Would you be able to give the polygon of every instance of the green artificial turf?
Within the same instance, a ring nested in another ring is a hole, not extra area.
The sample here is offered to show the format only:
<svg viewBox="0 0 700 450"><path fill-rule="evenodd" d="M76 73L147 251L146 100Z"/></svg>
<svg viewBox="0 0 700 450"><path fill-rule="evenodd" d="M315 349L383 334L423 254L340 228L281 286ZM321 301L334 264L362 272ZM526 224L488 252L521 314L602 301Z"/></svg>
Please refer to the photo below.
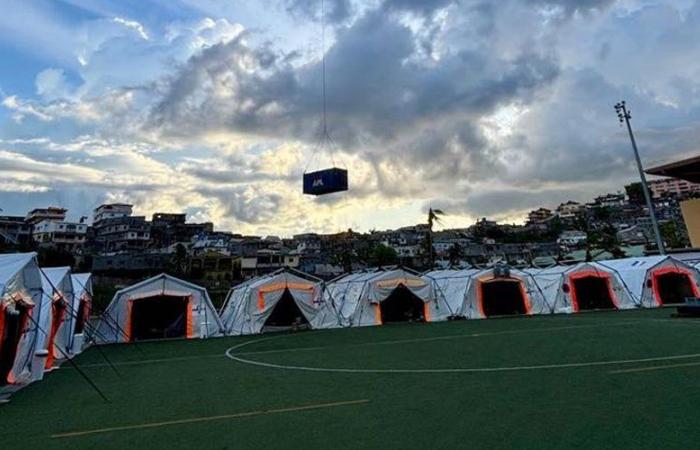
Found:
<svg viewBox="0 0 700 450"><path fill-rule="evenodd" d="M341 373L282 369L247 365L224 357L226 349L252 340L257 341L234 352L239 357L271 364L340 369L438 369L495 368L640 359L700 353L700 321L670 318L672 309L466 321L431 324L397 324L375 327L189 341L168 341L102 347L120 374L115 374L93 347L76 360L112 401L105 404L72 367L66 365L15 395L9 405L0 406L0 431L4 448L196 449L285 448L529 448L535 449L588 448L694 448L700 439L700 357L610 365L468 373ZM54 434L251 412L255 414L213 420L61 438L50 437ZM304 410L272 411L358 400L367 402ZM615 372L665 366L663 370Z"/></svg>

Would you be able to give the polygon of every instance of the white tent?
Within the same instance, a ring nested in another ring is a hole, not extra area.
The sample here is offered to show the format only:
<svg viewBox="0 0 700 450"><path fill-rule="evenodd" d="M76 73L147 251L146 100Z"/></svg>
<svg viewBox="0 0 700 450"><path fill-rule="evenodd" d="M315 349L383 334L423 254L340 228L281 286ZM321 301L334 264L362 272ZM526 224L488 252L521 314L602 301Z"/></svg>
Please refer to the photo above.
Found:
<svg viewBox="0 0 700 450"><path fill-rule="evenodd" d="M440 304L447 306L438 313L435 316L447 318L454 317L465 317L466 296L472 281L472 276L480 272L482 269L450 269L448 270L436 270L424 274L423 277L432 281L436 298Z"/></svg>
<svg viewBox="0 0 700 450"><path fill-rule="evenodd" d="M700 290L698 286L700 279L700 274L697 269L671 256L653 256L602 261L598 264L617 273L625 286L631 293L635 302L643 307L655 307L670 304L683 302L685 297L700 297Z"/></svg>
<svg viewBox="0 0 700 450"><path fill-rule="evenodd" d="M583 310L602 309L629 309L637 307L636 303L616 272L595 262L581 263L569 266L556 266L544 269L531 269L527 270L534 278L546 301L555 313L575 313Z"/></svg>
<svg viewBox="0 0 700 450"><path fill-rule="evenodd" d="M74 291L73 312L74 310L73 321L71 328L72 332L70 346L71 353L76 354L80 353L84 348L87 343L87 338L86 327L89 322L89 318L92 311L92 300L93 296L92 285L92 273L79 273L77 274L72 274L71 278Z"/></svg>
<svg viewBox="0 0 700 450"><path fill-rule="evenodd" d="M40 308L36 307L41 304L42 290L41 277L35 253L0 254L0 386L12 385L21 386L39 378L43 372L43 363L36 369L34 354L38 329L37 324Z"/></svg>
<svg viewBox="0 0 700 450"><path fill-rule="evenodd" d="M323 300L323 286L320 281L301 273L295 273L289 270L281 270L276 272L253 279L232 288L229 293L220 315L226 334L236 335L261 333L268 326L289 327L307 322L309 327L313 329L331 328L340 327L337 315L332 306Z"/></svg>
<svg viewBox="0 0 700 450"><path fill-rule="evenodd" d="M327 284L324 293L326 298L338 313L340 321L343 326L361 326L380 325L386 321L399 320L403 317L422 318L427 321L441 320L442 316L434 317L432 315L438 307L431 282L407 271L402 269L368 271L349 274Z"/></svg>
<svg viewBox="0 0 700 450"><path fill-rule="evenodd" d="M99 321L95 335L96 343L118 343L149 339L172 338L204 338L222 335L223 328L205 288L196 285L165 274L162 274L118 291L115 295Z"/></svg>
<svg viewBox="0 0 700 450"><path fill-rule="evenodd" d="M484 318L502 315L519 315L550 314L552 310L531 274L514 269L510 269L508 273L500 274L494 269L487 269L471 274L471 281L468 286L464 305L460 315L470 318Z"/></svg>
<svg viewBox="0 0 700 450"><path fill-rule="evenodd" d="M70 352L71 331L70 327L73 315L73 289L69 267L59 267L55 268L41 268L43 296L41 308L41 318L39 322L42 331L37 342L37 350L46 350L46 357L45 366L48 371L54 368L58 360L64 359Z"/></svg>

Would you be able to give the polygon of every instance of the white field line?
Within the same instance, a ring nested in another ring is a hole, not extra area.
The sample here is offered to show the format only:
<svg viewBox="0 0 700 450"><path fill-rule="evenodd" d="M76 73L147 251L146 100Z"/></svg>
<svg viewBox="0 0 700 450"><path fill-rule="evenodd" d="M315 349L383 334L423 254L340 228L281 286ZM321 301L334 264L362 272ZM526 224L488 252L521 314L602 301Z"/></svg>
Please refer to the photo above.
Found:
<svg viewBox="0 0 700 450"><path fill-rule="evenodd" d="M621 374L641 372L645 372L661 370L666 370L670 369L700 366L700 362L692 362L690 363L686 363L657 366L645 367L626 369L610 371L609 374Z"/></svg>
<svg viewBox="0 0 700 450"><path fill-rule="evenodd" d="M230 419L276 414L324 409L345 406L357 405L369 403L368 398L363 400L341 401L337 402L316 404L274 409L253 411L221 415L198 417L184 419L119 426L88 430L58 433L52 434L50 438L66 438L77 437L121 431L126 431L157 428L169 426L182 425Z"/></svg>

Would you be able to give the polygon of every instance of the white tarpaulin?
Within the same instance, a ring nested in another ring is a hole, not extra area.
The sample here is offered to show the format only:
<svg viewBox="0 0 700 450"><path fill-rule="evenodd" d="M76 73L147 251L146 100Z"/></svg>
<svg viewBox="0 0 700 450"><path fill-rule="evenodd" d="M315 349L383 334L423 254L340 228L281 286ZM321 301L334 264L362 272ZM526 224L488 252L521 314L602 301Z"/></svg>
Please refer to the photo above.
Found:
<svg viewBox="0 0 700 450"><path fill-rule="evenodd" d="M73 304L74 296L69 267L59 267L55 268L41 268L43 293L41 309L41 318L40 325L42 330L37 341L37 350L47 350L46 369L50 370L70 353L72 336L71 327L74 315Z"/></svg>
<svg viewBox="0 0 700 450"><path fill-rule="evenodd" d="M544 269L530 269L525 271L533 276L547 303L552 309L554 313L571 313L589 309L629 309L637 307L636 303L616 272L595 262L581 263L569 266L556 266Z"/></svg>
<svg viewBox="0 0 700 450"><path fill-rule="evenodd" d="M205 288L165 274L162 274L118 291L115 295L99 321L94 339L98 343L110 343L129 342L140 339L154 339L165 337L202 338L220 336L224 330ZM163 329L162 318L174 311L173 322L167 330ZM150 332L149 337L145 338L138 334L139 328ZM149 309L153 304L161 307L161 312ZM162 336L154 337L158 331L163 331ZM170 330L176 330L171 334L166 334Z"/></svg>
<svg viewBox="0 0 700 450"><path fill-rule="evenodd" d="M287 270L283 270L259 277L248 281L231 289L220 315L226 334L235 335L261 333L277 307L282 308L292 306L279 303L286 301L290 301L294 303L303 317L312 329L334 328L340 326L337 315L330 304L325 302L322 294L323 286L319 281L313 280L308 276L297 275ZM302 318L289 316L289 325Z"/></svg>
<svg viewBox="0 0 700 450"><path fill-rule="evenodd" d="M467 293L472 281L472 276L480 272L480 269L451 269L447 270L436 270L424 274L422 278L427 278L433 282L435 295L439 302L436 302L446 305L440 311L435 313L434 317L437 317L443 320L453 317L464 317Z"/></svg>
<svg viewBox="0 0 700 450"><path fill-rule="evenodd" d="M657 307L665 304L682 302L684 296L700 297L700 290L698 286L700 279L700 272L692 266L685 263L671 256L659 256L653 256L602 261L598 264L617 273L625 286L630 292L635 302L643 307Z"/></svg>
<svg viewBox="0 0 700 450"><path fill-rule="evenodd" d="M382 270L352 273L327 284L325 291L325 296L339 314L339 318L343 326L362 326L379 325L383 323L381 307L381 303L391 296L398 288L404 288L424 303L424 320L433 321L431 314L438 308L431 282L402 269L393 270ZM436 320L441 320L439 316Z"/></svg>
<svg viewBox="0 0 700 450"><path fill-rule="evenodd" d="M73 354L80 353L88 343L87 340L88 335L86 327L89 323L89 319L92 309L92 298L93 294L92 287L92 273L79 273L70 275L73 286L74 294L73 311L75 311L74 318L74 322L72 326L73 333L71 338L70 349Z"/></svg>
<svg viewBox="0 0 700 450"><path fill-rule="evenodd" d="M35 253L0 254L0 392L4 390L1 386L10 385L20 386L40 378L43 368L43 363L35 370L36 363L34 357L37 334L42 292L41 277Z"/></svg>
<svg viewBox="0 0 700 450"><path fill-rule="evenodd" d="M487 269L471 274L471 280L468 287L464 305L459 315L469 318L483 318L500 315L520 315L548 314L553 311L531 274L510 268L508 276L498 276L493 269Z"/></svg>

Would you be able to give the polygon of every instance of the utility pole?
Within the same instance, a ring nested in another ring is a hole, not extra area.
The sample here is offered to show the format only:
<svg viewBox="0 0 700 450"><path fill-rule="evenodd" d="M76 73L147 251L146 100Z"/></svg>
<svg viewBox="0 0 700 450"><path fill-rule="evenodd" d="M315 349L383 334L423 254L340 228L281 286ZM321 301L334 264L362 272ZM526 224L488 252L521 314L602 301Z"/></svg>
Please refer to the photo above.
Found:
<svg viewBox="0 0 700 450"><path fill-rule="evenodd" d="M634 153L643 191L650 217L654 233L657 246L660 254L665 256L666 252L656 217L655 211L642 165L638 151L635 138L630 123L631 113L627 108L624 100L615 104L615 109L621 124L626 124Z"/></svg>

